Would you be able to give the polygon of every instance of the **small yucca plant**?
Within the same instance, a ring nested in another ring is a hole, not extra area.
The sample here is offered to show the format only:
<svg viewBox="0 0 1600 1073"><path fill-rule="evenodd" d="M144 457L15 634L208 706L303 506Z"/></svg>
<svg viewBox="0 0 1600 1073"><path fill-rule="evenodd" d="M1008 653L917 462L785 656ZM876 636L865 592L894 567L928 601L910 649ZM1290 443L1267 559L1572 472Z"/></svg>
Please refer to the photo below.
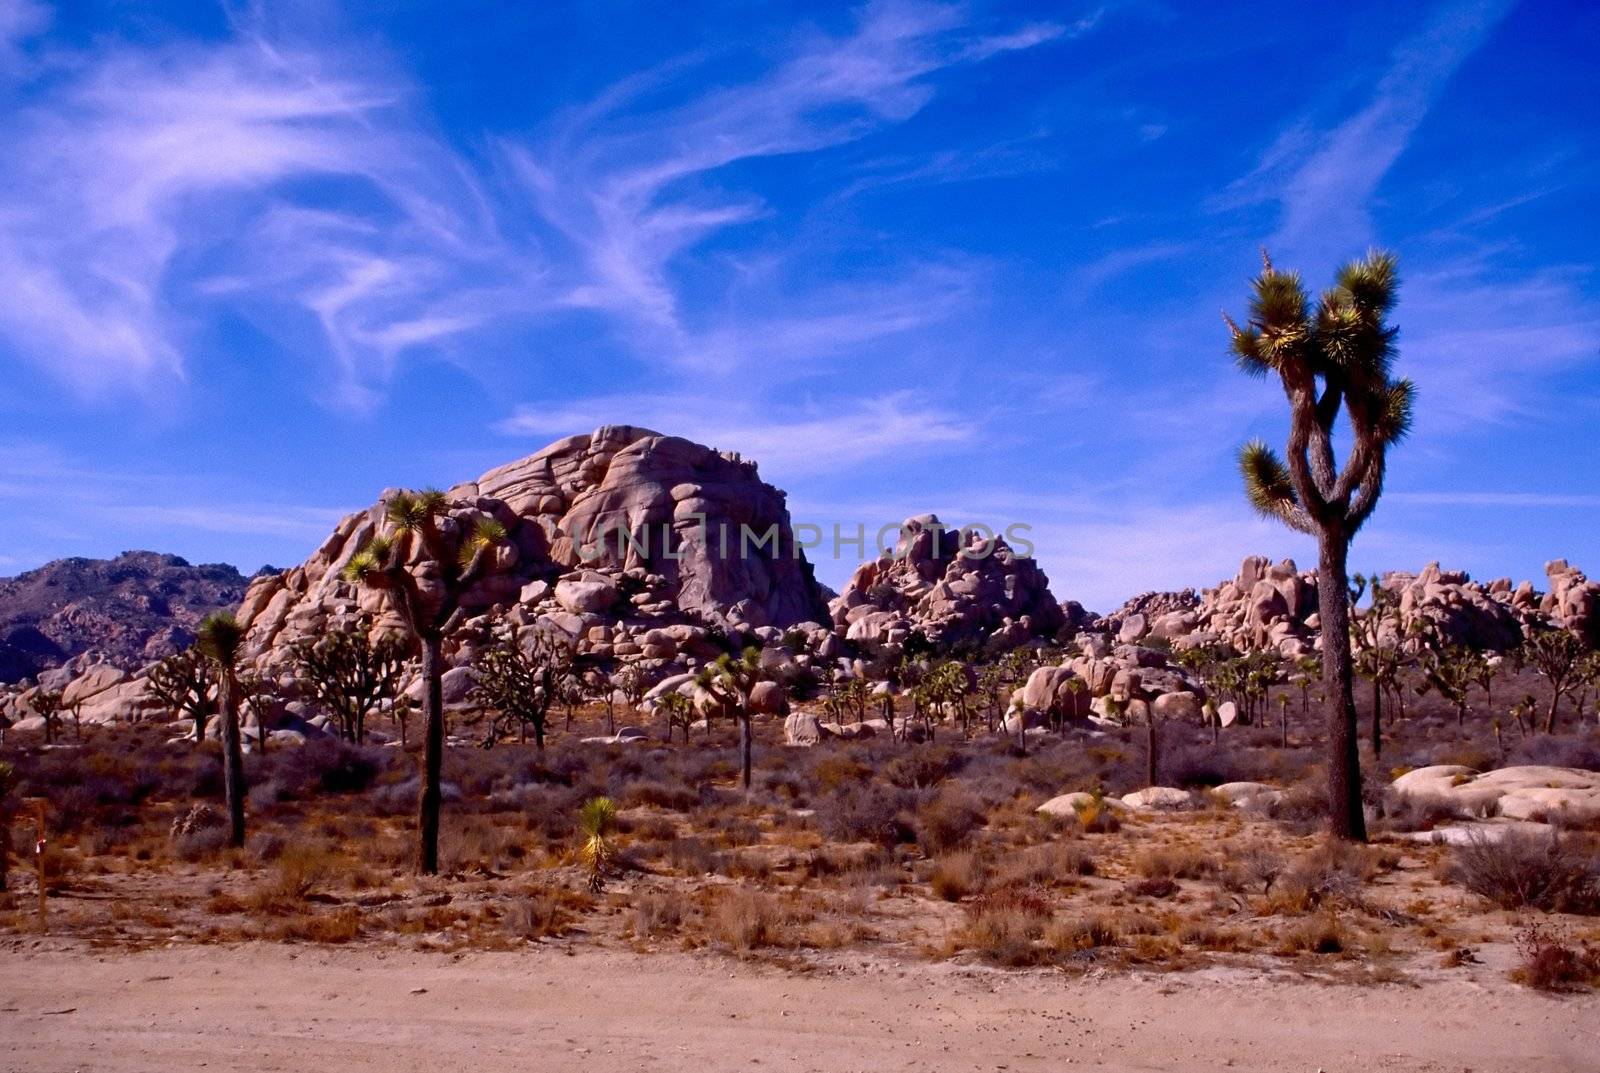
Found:
<svg viewBox="0 0 1600 1073"><path fill-rule="evenodd" d="M615 825L617 810L613 801L605 796L588 800L579 811L579 828L585 840L580 852L583 862L589 870L589 886L596 894L602 890L606 875L610 868L615 851L609 837Z"/></svg>

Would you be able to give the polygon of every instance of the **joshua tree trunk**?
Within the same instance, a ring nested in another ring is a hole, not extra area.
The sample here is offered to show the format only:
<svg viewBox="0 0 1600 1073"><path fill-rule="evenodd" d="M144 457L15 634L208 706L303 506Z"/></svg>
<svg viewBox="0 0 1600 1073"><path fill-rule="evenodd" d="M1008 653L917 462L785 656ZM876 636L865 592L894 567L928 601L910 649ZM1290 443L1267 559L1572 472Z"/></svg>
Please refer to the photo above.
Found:
<svg viewBox="0 0 1600 1073"><path fill-rule="evenodd" d="M1370 733L1374 759L1381 757L1382 739L1381 723L1382 701L1382 689L1380 681L1375 678L1373 682L1371 724Z"/></svg>
<svg viewBox="0 0 1600 1073"><path fill-rule="evenodd" d="M242 754L242 740L236 700L237 684L231 671L223 671L218 684L222 723L221 732L224 756L224 784L230 823L230 843L236 848L243 847L245 840L244 794L245 788Z"/></svg>
<svg viewBox="0 0 1600 1073"><path fill-rule="evenodd" d="M1158 750L1157 729L1153 711L1147 715L1147 773L1147 786L1157 786L1158 760Z"/></svg>
<svg viewBox="0 0 1600 1073"><path fill-rule="evenodd" d="M1320 549L1318 584L1320 630L1323 646L1323 685L1325 712L1330 744L1328 783L1331 831L1337 837L1359 841L1367 840L1362 802L1356 716L1353 695L1353 668L1349 634L1349 592L1347 562L1348 548L1344 534L1328 527L1318 534Z"/></svg>
<svg viewBox="0 0 1600 1073"><path fill-rule="evenodd" d="M418 869L422 874L433 875L438 873L438 843L441 803L441 784L444 729L440 664L440 638L430 633L422 638L421 671L425 684L425 732L422 782L418 808L420 840L419 844Z"/></svg>
<svg viewBox="0 0 1600 1073"><path fill-rule="evenodd" d="M752 753L753 741L752 718L746 710L740 717L740 748L742 787L747 791L750 789L752 781Z"/></svg>

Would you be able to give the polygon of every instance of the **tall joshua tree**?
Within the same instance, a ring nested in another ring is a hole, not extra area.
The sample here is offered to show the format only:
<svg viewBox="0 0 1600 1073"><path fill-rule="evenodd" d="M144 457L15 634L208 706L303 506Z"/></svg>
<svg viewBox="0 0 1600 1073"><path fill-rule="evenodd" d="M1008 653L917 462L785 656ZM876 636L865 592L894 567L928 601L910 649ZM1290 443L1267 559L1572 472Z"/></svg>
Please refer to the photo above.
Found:
<svg viewBox="0 0 1600 1073"><path fill-rule="evenodd" d="M197 631L195 647L215 668L223 750L224 785L229 815L231 845L242 848L245 840L244 798L245 792L239 707L241 694L236 664L246 631L231 613L218 613L205 618Z"/></svg>
<svg viewBox="0 0 1600 1073"><path fill-rule="evenodd" d="M442 693L442 641L460 620L461 597L483 573L494 549L505 542L505 528L491 519L481 520L465 534L448 515L448 501L441 491L400 492L388 502L386 514L391 533L375 537L350 560L345 569L346 578L385 592L420 649L421 674L425 684L424 707L425 724L423 769L418 807L419 827L418 870L424 874L437 874L444 727Z"/></svg>
<svg viewBox="0 0 1600 1073"><path fill-rule="evenodd" d="M753 739L751 697L756 685L769 678L757 648L749 647L737 658L725 653L713 663L703 668L697 678L698 684L705 689L739 721L740 730L741 782L747 792L751 787Z"/></svg>
<svg viewBox="0 0 1600 1073"><path fill-rule="evenodd" d="M1415 391L1411 381L1391 377L1397 331L1386 322L1397 293L1396 261L1392 253L1375 252L1340 269L1335 284L1313 303L1295 272L1278 271L1264 254L1262 271L1254 282L1247 325L1240 326L1224 313L1240 369L1256 377L1278 376L1290 408L1290 431L1284 458L1259 439L1240 449L1239 464L1249 498L1257 510L1317 539L1319 546L1318 592L1324 693L1329 734L1328 790L1331 832L1345 839L1365 841L1352 676L1348 555L1351 540L1374 511L1382 491L1388 449L1404 439L1410 424ZM1342 468L1335 459L1334 438L1341 411L1348 422L1348 449Z"/></svg>

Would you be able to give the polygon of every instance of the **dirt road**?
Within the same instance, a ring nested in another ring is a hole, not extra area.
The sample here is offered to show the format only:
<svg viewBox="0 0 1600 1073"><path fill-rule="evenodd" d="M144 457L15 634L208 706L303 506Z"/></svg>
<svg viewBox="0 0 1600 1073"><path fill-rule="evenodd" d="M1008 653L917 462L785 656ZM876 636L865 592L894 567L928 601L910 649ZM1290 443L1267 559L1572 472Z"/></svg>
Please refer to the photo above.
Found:
<svg viewBox="0 0 1600 1073"><path fill-rule="evenodd" d="M707 956L534 949L519 953L431 954L249 944L241 947L187 946L142 953L41 951L0 953L0 1069L39 1073L148 1070L421 1071L582 1071L588 1073L730 1070L800 1071L977 1070L1028 1073L1062 1070L1388 1071L1600 1071L1600 997L1554 999L1509 987L1448 978L1424 985L1342 986L1256 978L1241 972L1097 979L852 960L833 970L799 974Z"/></svg>

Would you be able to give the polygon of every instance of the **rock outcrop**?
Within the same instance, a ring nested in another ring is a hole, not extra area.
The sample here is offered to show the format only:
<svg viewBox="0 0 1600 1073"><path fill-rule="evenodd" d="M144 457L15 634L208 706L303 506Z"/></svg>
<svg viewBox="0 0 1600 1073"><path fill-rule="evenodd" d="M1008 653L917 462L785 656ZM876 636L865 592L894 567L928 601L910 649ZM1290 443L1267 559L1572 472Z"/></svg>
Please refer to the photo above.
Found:
<svg viewBox="0 0 1600 1073"><path fill-rule="evenodd" d="M1457 765L1437 765L1412 770L1395 779L1390 791L1400 799L1420 804L1438 804L1458 817L1473 818L1497 816L1515 820L1582 825L1600 819L1600 773L1582 769L1541 766L1515 766L1482 773Z"/></svg>
<svg viewBox="0 0 1600 1073"><path fill-rule="evenodd" d="M462 598L463 622L445 646L445 658L458 668L470 661L483 616L498 612L523 625L537 621L568 636L580 652L596 657L688 665L720 652L708 632L771 631L808 623L815 632L826 611L809 565L796 547L783 492L761 481L754 463L682 439L631 426L607 426L591 434L570 437L446 492L450 509L440 528L459 535L486 518L498 522L508 535L486 572ZM239 611L248 628L245 655L263 671L285 666L295 642L362 615L377 616L379 629L400 625L380 593L353 584L341 575L346 563L375 536L387 531L386 496L377 504L345 519L306 563L250 585Z"/></svg>
<svg viewBox="0 0 1600 1073"><path fill-rule="evenodd" d="M1048 578L1034 559L1017 555L1002 538L967 533L945 527L934 514L910 518L903 524L896 548L860 565L830 607L833 623L852 641L898 643L917 630L938 645L974 641L1012 648L1033 638L1052 638L1067 622L1061 606L1050 593Z"/></svg>
<svg viewBox="0 0 1600 1073"><path fill-rule="evenodd" d="M0 682L16 682L72 663L71 673L102 663L130 671L187 646L193 639L192 629L209 613L238 605L248 582L234 567L223 564L192 565L178 556L132 550L109 560L78 558L60 559L15 577L0 579Z"/></svg>
<svg viewBox="0 0 1600 1073"><path fill-rule="evenodd" d="M1292 559L1273 564L1263 557L1247 557L1236 576L1197 595L1192 591L1141 594L1101 621L1113 639L1130 644L1159 640L1178 650L1219 645L1242 652L1270 650L1290 659L1310 654L1318 644L1318 599L1316 571L1301 572ZM1378 583L1397 598L1398 625L1387 629L1388 636L1412 636L1422 624L1451 643L1500 652L1520 645L1530 624L1544 615L1557 617L1582 635L1600 626L1600 587L1563 562L1551 564L1552 593L1541 601L1528 581L1516 586L1505 577L1485 584L1473 581L1465 572L1444 570L1435 561L1419 573L1389 572Z"/></svg>
<svg viewBox="0 0 1600 1073"><path fill-rule="evenodd" d="M1600 583L1588 579L1582 571L1562 560L1556 560L1546 564L1546 572L1550 587L1549 591L1539 604L1540 611L1593 647L1600 648Z"/></svg>

